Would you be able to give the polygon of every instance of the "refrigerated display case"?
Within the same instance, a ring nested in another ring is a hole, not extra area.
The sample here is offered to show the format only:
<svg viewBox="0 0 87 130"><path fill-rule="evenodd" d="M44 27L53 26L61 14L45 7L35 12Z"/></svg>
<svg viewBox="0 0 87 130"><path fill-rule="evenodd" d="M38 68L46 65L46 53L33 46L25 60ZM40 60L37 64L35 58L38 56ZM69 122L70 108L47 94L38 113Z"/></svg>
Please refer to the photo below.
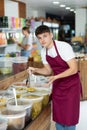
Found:
<svg viewBox="0 0 87 130"><path fill-rule="evenodd" d="M58 39L58 34L59 28L59 24L56 23L44 22L41 24L46 25L49 27L53 34L53 39L59 40Z"/></svg>

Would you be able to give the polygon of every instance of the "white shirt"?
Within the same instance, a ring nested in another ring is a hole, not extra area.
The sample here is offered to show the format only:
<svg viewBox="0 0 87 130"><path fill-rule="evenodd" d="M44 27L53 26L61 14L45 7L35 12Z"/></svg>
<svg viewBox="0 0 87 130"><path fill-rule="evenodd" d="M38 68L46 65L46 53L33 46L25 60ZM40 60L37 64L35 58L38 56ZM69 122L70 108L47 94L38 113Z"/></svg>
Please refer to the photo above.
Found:
<svg viewBox="0 0 87 130"><path fill-rule="evenodd" d="M58 51L61 57L64 61L67 61L73 58L75 58L75 53L74 53L72 48L68 43L60 41L55 40L55 43ZM47 60L46 59L46 48L42 48L41 53L42 60L43 64L48 64ZM47 54L52 57L56 57L57 55L56 51L54 46L52 46L52 47L48 49L48 53Z"/></svg>
<svg viewBox="0 0 87 130"><path fill-rule="evenodd" d="M31 50L32 49L32 45L33 41L32 34L30 32L29 37L24 37L22 43L24 45L25 45L29 44L30 46L28 50Z"/></svg>

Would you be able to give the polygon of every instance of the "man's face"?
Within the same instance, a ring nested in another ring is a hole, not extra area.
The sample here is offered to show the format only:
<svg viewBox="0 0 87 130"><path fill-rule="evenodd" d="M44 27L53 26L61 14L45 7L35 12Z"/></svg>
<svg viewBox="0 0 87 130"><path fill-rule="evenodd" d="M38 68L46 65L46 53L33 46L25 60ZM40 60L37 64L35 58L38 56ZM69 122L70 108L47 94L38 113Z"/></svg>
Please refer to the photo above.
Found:
<svg viewBox="0 0 87 130"><path fill-rule="evenodd" d="M43 47L50 48L50 47L53 42L52 37L53 39L53 34L48 32L44 32L46 33L38 34L37 37L40 43Z"/></svg>

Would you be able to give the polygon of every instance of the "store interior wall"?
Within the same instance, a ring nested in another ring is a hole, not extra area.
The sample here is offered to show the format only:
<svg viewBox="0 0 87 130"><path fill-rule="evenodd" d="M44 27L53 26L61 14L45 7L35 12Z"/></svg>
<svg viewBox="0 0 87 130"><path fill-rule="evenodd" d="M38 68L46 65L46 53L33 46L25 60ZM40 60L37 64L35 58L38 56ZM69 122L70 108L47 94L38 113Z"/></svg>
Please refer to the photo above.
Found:
<svg viewBox="0 0 87 130"><path fill-rule="evenodd" d="M80 8L82 9L76 9L75 22L75 23L76 36L84 36L85 35L86 27L86 22L87 22L86 18L87 12L86 14L87 10L86 12L87 9L83 8L84 9Z"/></svg>
<svg viewBox="0 0 87 130"><path fill-rule="evenodd" d="M29 4L27 4L26 7L26 16L27 18L36 17L43 16L41 17L46 17L46 13L45 10L36 10L32 8L31 8Z"/></svg>

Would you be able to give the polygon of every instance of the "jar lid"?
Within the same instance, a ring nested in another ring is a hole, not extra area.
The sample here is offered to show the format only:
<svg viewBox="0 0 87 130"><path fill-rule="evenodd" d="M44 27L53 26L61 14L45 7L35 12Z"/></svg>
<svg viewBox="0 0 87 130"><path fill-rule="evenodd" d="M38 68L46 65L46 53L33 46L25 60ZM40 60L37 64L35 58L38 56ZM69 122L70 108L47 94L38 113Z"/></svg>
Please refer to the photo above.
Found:
<svg viewBox="0 0 87 130"><path fill-rule="evenodd" d="M26 57L15 57L12 62L15 63L27 63L28 62L28 58Z"/></svg>

